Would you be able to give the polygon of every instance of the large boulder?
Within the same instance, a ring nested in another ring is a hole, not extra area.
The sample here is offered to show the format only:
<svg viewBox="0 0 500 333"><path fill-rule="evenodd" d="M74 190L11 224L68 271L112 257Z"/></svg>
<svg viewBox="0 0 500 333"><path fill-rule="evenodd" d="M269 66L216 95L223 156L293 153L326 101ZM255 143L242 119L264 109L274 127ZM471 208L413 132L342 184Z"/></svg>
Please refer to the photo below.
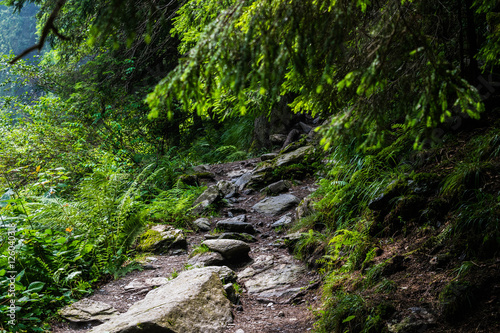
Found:
<svg viewBox="0 0 500 333"><path fill-rule="evenodd" d="M184 333L212 333L221 332L226 325L232 322L231 303L227 298L217 270L208 267L184 271L179 276L166 284L148 293L144 299L131 306L128 311L91 330L90 333L118 333L161 332Z"/></svg>
<svg viewBox="0 0 500 333"><path fill-rule="evenodd" d="M246 215L243 214L235 217L219 221L216 225L217 229L222 229L226 231L239 233L243 233L254 234L256 231L252 224L246 222Z"/></svg>
<svg viewBox="0 0 500 333"><path fill-rule="evenodd" d="M119 314L117 310L111 306L105 303L88 299L83 299L65 307L60 310L59 313L63 318L69 321L74 323L99 322L103 322L111 319Z"/></svg>
<svg viewBox="0 0 500 333"><path fill-rule="evenodd" d="M210 205L214 203L219 199L220 199L221 195L218 185L214 185L209 187L197 198L193 204L193 207L192 212L195 214L199 214L206 210Z"/></svg>
<svg viewBox="0 0 500 333"><path fill-rule="evenodd" d="M268 197L262 200L253 206L254 210L260 213L271 215L278 215L292 208L301 202L299 199L293 195L289 194L284 194L274 197Z"/></svg>
<svg viewBox="0 0 500 333"><path fill-rule="evenodd" d="M201 243L207 246L211 250L220 253L225 259L232 260L242 258L247 260L250 249L248 244L242 241L230 239L217 239L213 240L206 240Z"/></svg>

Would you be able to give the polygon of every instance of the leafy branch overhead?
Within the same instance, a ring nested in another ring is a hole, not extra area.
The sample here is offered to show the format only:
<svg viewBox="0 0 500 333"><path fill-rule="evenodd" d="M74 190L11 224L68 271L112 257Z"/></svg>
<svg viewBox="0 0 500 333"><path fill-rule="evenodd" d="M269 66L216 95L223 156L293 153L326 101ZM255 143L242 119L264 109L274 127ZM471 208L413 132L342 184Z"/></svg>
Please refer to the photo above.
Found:
<svg viewBox="0 0 500 333"><path fill-rule="evenodd" d="M179 99L186 110L196 110L200 115L217 107L222 99L234 100L234 108L217 110L224 114L246 114L252 94L262 94L268 106L273 104L280 95L291 93L297 96L291 104L295 112L334 114L333 122L322 130L328 143L338 133L357 134L371 132L364 140L365 145L375 144L384 138L388 123L396 120L405 122L408 128L425 127L431 128L445 121L453 112L462 111L476 118L483 108L478 92L459 69L467 65L467 59L460 58L462 46L449 40L458 41L462 30L451 30L451 26L467 8L452 9L452 1L441 2L388 0L383 2L314 0L271 1L255 0L223 2L219 5L220 14L214 17L214 2L193 0L186 3L179 11L173 30L182 40L180 49L187 52L176 69L160 82L147 99L153 118L163 111L172 116L172 104ZM449 26L431 19L423 19L423 15L433 11L438 12Z"/></svg>

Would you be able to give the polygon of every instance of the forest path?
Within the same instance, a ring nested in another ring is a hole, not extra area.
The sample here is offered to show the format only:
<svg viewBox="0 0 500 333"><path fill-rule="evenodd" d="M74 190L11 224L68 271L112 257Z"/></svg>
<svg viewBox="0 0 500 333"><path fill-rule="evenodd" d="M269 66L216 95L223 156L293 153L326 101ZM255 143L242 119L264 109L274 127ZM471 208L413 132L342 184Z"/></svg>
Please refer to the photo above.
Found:
<svg viewBox="0 0 500 333"><path fill-rule="evenodd" d="M134 271L122 278L105 284L87 298L91 300L103 302L110 305L122 313L127 311L133 304L144 298L152 287L144 285L145 280L153 278L166 278L185 269L191 252L206 239L213 237L213 231L218 221L244 214L247 222L257 230L254 242L250 243L250 261L233 263L229 265L238 275L238 284L242 287L239 301L233 306L234 322L222 329L220 333L287 332L307 332L313 329L314 317L311 310L320 305L318 294L319 278L316 273L307 270L303 263L293 257L282 244L283 230L276 230L270 225L284 215L295 215L295 206L276 216L260 213L251 207L266 197L263 193L243 189L236 197L230 199L230 204L222 208L217 217L210 217L212 229L211 233L199 232L187 234L188 251L172 255L153 255L148 258L149 263L144 271ZM215 175L214 181L206 185L212 185L221 180L232 181L244 173L252 170L260 159L205 166ZM313 178L293 183L287 192L301 200L316 189ZM76 327L67 323L54 323L52 332L59 333L86 332L95 326L90 323Z"/></svg>

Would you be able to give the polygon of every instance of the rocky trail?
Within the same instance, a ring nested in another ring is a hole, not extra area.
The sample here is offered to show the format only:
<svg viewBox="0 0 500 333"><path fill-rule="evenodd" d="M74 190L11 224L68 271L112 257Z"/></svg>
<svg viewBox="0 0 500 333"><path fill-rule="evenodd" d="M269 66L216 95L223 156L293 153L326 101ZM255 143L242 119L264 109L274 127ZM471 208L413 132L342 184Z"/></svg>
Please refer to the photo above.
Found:
<svg viewBox="0 0 500 333"><path fill-rule="evenodd" d="M155 226L156 230L170 240L160 253L145 257L142 271L135 271L120 279L105 284L92 295L64 309L60 314L67 322L54 323L53 332L215 332L234 333L269 332L306 332L312 330L314 319L311 309L319 307L319 277L289 253L286 245L298 238L298 234L286 234L287 227L307 205L303 199L316 189L313 178L300 181L276 181L267 183L271 171L278 166L290 165L305 158L311 147L302 147L282 154L270 154L258 159L215 165L194 167L196 173L210 175L207 190L197 199L195 211L200 213L224 199L225 205L218 205L218 211L211 216L193 221L199 230L185 235L181 231ZM193 250L199 253L193 256Z"/></svg>

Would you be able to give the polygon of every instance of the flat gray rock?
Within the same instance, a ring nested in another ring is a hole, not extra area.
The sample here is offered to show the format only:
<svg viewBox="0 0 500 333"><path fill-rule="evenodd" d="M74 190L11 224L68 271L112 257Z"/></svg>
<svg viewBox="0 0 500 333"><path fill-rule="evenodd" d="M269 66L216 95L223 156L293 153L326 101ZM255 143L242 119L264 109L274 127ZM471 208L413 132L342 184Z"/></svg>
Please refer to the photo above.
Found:
<svg viewBox="0 0 500 333"><path fill-rule="evenodd" d="M237 187L234 183L223 180L220 180L216 185L218 188L220 192L222 197L227 198L231 198L235 196L237 192Z"/></svg>
<svg viewBox="0 0 500 333"><path fill-rule="evenodd" d="M119 314L117 310L111 306L105 303L88 299L83 299L63 308L59 312L60 315L67 320L76 323L93 322L97 321L102 322L109 320Z"/></svg>
<svg viewBox="0 0 500 333"><path fill-rule="evenodd" d="M288 295L290 292L290 285L298 281L308 271L302 266L289 261L287 257L277 259L276 257L263 255L256 258L253 264L240 273L239 277L244 283L249 294L257 295L260 297L280 297Z"/></svg>
<svg viewBox="0 0 500 333"><path fill-rule="evenodd" d="M273 134L269 136L269 138L272 144L279 145L281 145L286 141L287 135L283 134Z"/></svg>
<svg viewBox="0 0 500 333"><path fill-rule="evenodd" d="M244 169L239 169L241 170L236 170L230 171L227 175L227 177L231 179L240 177L244 174L251 171L252 170Z"/></svg>
<svg viewBox="0 0 500 333"><path fill-rule="evenodd" d="M284 194L274 197L268 197L257 203L253 207L257 212L270 215L278 215L290 209L299 204L300 200L293 195L289 194Z"/></svg>
<svg viewBox="0 0 500 333"><path fill-rule="evenodd" d="M209 172L210 170L209 165L200 165L196 166L193 166L192 168L194 172L199 173Z"/></svg>
<svg viewBox="0 0 500 333"><path fill-rule="evenodd" d="M201 230L204 231L209 231L211 228L211 224L209 219L207 218L200 218L193 221L193 224Z"/></svg>
<svg viewBox="0 0 500 333"><path fill-rule="evenodd" d="M132 305L127 312L113 318L107 322L92 329L89 333L124 333L157 332L213 333L220 332L232 321L231 304L225 295L224 289L216 270L207 267L181 272L178 277L170 281L166 284L149 292L143 300Z"/></svg>
<svg viewBox="0 0 500 333"><path fill-rule="evenodd" d="M226 231L240 233L244 233L253 234L257 232L251 223L246 223L246 215L240 215L235 217L217 222L216 226L218 229L222 229Z"/></svg>
<svg viewBox="0 0 500 333"><path fill-rule="evenodd" d="M129 291L133 291L145 289L148 289L166 284L169 280L165 277L156 277L154 278L149 278L143 281L136 279L132 280L128 285L124 287L124 290Z"/></svg>
<svg viewBox="0 0 500 333"><path fill-rule="evenodd" d="M231 260L239 258L246 259L250 250L250 248L248 244L242 241L229 239L217 239L213 240L206 240L201 243L207 246L211 250L219 253L225 258Z"/></svg>
<svg viewBox="0 0 500 333"><path fill-rule="evenodd" d="M290 225L293 223L293 219L291 215L292 214L288 214L284 215L279 219L273 223L271 225L272 228L285 227Z"/></svg>
<svg viewBox="0 0 500 333"><path fill-rule="evenodd" d="M151 287L147 285L142 281L138 279L134 279L125 286L124 289L126 291L135 291L144 289L148 289Z"/></svg>

